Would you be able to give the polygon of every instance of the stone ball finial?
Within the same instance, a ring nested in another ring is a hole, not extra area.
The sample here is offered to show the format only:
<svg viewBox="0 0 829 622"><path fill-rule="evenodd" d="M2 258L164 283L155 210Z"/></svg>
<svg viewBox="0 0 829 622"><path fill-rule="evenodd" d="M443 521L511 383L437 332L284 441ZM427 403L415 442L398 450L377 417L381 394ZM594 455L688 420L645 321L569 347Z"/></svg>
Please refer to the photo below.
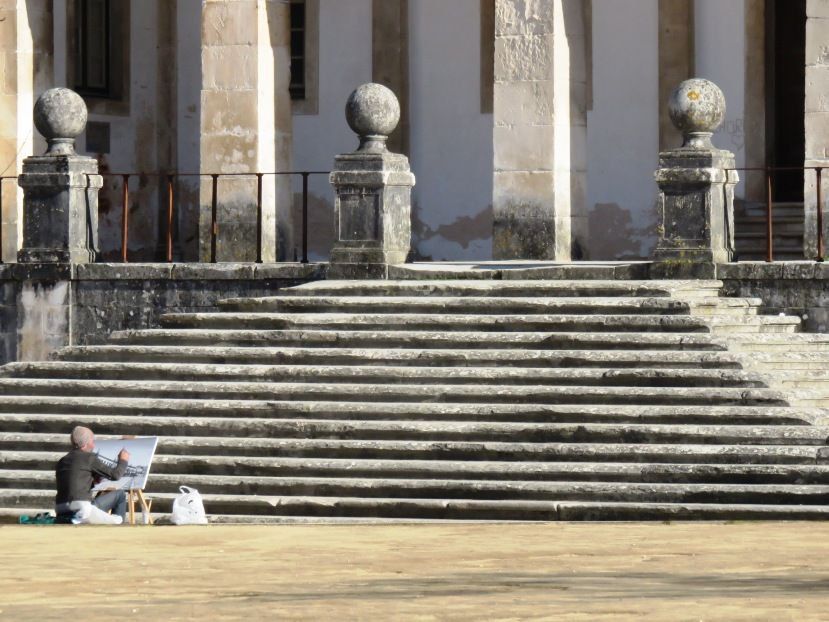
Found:
<svg viewBox="0 0 829 622"><path fill-rule="evenodd" d="M81 97L71 89L58 87L47 90L37 100L34 107L34 125L47 141L48 149L45 155L53 156L62 155L75 155L75 138L85 130L88 117L87 106Z"/></svg>
<svg viewBox="0 0 829 622"><path fill-rule="evenodd" d="M347 101L345 111L348 125L360 138L360 145L358 151L379 152L386 152L386 139L396 128L400 119L400 104L395 94L388 88L378 83L368 83L360 86L352 92Z"/></svg>
<svg viewBox="0 0 829 622"><path fill-rule="evenodd" d="M709 80L694 78L682 82L673 92L669 101L669 115L675 127L682 132L684 140L682 147L692 149L714 149L711 139L712 134L719 128L725 118L726 110L726 99L718 86Z"/></svg>

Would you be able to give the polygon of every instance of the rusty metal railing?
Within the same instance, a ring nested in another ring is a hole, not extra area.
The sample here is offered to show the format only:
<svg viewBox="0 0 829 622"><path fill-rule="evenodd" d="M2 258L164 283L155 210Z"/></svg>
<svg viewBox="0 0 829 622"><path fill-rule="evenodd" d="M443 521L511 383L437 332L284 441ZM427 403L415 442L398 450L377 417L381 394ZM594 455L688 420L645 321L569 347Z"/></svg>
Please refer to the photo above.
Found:
<svg viewBox="0 0 829 622"><path fill-rule="evenodd" d="M748 167L727 169L731 171L764 173L765 177L766 229L766 262L774 262L774 220L773 216L774 200L773 184L775 174L789 172L801 172L814 171L816 176L816 254L815 261L824 262L823 209L822 184L823 175L822 171L828 169L829 167L814 166L808 167ZM804 258L805 256L805 240L804 242Z"/></svg>
<svg viewBox="0 0 829 622"><path fill-rule="evenodd" d="M218 212L219 202L219 183L222 178L231 177L248 177L256 180L256 263L262 263L263 181L266 176L300 176L302 185L302 223L301 228L302 256L301 263L308 263L308 206L309 178L314 175L328 175L329 171L277 171L273 172L238 173L193 173L171 172L139 173L100 173L105 177L121 179L121 241L120 258L123 263L129 263L129 203L130 197L129 182L132 177L157 177L166 184L165 203L166 207L165 240L165 258L168 263L173 262L174 230L176 207L176 196L175 187L178 179L186 178L211 179L210 263L217 263L217 248L219 232Z"/></svg>

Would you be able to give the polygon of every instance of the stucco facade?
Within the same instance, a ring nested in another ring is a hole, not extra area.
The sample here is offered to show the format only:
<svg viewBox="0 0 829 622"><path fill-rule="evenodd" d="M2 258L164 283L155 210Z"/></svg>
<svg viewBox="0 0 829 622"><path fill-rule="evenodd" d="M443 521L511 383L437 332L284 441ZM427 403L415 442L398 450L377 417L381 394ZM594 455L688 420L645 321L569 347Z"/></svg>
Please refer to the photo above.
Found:
<svg viewBox="0 0 829 622"><path fill-rule="evenodd" d="M696 75L719 83L729 103L726 120L713 142L735 153L738 168L774 164L773 140L783 141L769 108L775 100L769 33L778 32L764 0L304 0L304 97L290 99L292 26L289 3L268 0L109 0L119 21L117 89L113 97L86 96L95 135L80 138L80 151L98 158L103 173L145 173L130 179L130 257L135 260L163 259L167 220L166 173L202 173L175 180L175 257L187 260L209 259L212 173L236 173L218 181L218 261L247 261L255 259L257 172L330 170L334 156L357 146L343 118L343 104L354 86L371 80L389 85L401 99L403 116L390 145L408 155L418 182L412 193L413 257L438 260L483 260L496 258L613 259L649 257L655 243L655 171L659 150L676 146L678 138L667 119L665 100L677 82ZM9 178L19 174L23 157L44 150L29 114L37 94L52 86L77 86L80 0L7 0L0 3L0 54L4 79L0 87L0 172ZM806 0L806 22L787 42L805 52L803 160L824 165L829 134L826 112L825 48L829 46L829 1ZM300 251L300 179L264 177L262 192L262 259L291 261ZM333 192L325 174L309 180L309 243L311 259L326 259L333 241ZM103 258L117 258L121 239L121 176L106 176L100 198L100 251ZM2 184L2 255L11 262L20 244L21 194L12 178ZM743 174L737 200L761 200L765 187L761 175ZM815 216L814 177L803 178L808 247Z"/></svg>

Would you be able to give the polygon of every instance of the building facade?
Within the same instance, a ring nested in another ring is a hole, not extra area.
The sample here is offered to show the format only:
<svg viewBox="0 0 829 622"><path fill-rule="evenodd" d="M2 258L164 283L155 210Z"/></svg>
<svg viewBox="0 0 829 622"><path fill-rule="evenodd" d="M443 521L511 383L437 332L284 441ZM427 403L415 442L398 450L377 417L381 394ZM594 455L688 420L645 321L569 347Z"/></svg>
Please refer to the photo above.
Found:
<svg viewBox="0 0 829 622"><path fill-rule="evenodd" d="M2 184L2 259L12 261L20 244L22 197L14 179L25 157L45 150L30 117L36 95L53 86L69 86L84 95L91 118L78 150L97 157L106 180L100 196L100 258L117 259L121 240L123 174L129 174L130 260L161 260L168 221L167 175L174 172L174 254L190 262L209 258L214 174L223 174L216 182L219 261L251 261L256 257L257 201L261 202L263 260L292 261L300 250L301 177L264 175L258 187L256 173L329 170L335 154L355 149L357 140L344 122L343 103L358 84L374 81L387 85L399 96L404 114L389 147L409 156L417 181L413 196L413 258L472 261L495 259L602 260L648 258L656 240L656 187L652 179L659 151L680 143L667 115L667 99L678 82L695 75L717 82L728 100L727 118L713 142L735 153L738 167L829 165L829 0L256 0L6 0L0 3L0 42L3 73L0 133ZM309 175L309 243L311 259L325 259L333 241L333 194L325 174ZM809 172L791 171L774 177L776 200L805 203L807 230L816 216L815 181ZM766 193L765 175L746 170L737 191L737 201L760 201Z"/></svg>

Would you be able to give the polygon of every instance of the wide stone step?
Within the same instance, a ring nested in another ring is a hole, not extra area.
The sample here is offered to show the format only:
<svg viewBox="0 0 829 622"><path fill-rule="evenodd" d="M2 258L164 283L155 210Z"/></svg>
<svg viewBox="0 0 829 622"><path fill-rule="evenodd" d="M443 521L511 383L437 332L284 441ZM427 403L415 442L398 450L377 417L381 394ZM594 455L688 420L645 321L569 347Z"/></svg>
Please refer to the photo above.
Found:
<svg viewBox="0 0 829 622"><path fill-rule="evenodd" d="M797 425L824 424L829 416L822 410L768 406L717 406L579 405L436 403L353 402L331 401L183 400L143 398L6 396L0 403L0 423L20 431L31 431L42 421L55 421L66 425L66 420L83 424L102 433L124 434L125 426L138 435L148 418L169 417L184 424L194 418L207 430L215 419L218 426L227 418L241 418L252 436L271 419L287 419L461 421L547 422L572 423L648 423Z"/></svg>
<svg viewBox="0 0 829 622"><path fill-rule="evenodd" d="M714 335L742 333L754 334L759 333L784 333L789 334L797 332L801 325L801 319L794 316L777 316L750 315L746 316L721 316L704 318L705 323Z"/></svg>
<svg viewBox="0 0 829 622"><path fill-rule="evenodd" d="M446 330L492 332L527 332L540 331L563 332L597 331L606 332L709 332L707 322L698 318L676 315L516 315L432 314L408 313L384 314L309 313L305 314L279 313L227 313L214 313L166 314L160 318L161 325L168 328L290 330L313 329L360 330Z"/></svg>
<svg viewBox="0 0 829 622"><path fill-rule="evenodd" d="M423 366L439 366L556 367L648 368L653 367L724 369L738 369L742 367L738 358L724 351L726 346L721 343L715 347L717 351L671 350L582 350L486 349L401 349L349 348L170 346L146 346L116 345L72 347L61 349L53 358L68 361L182 363L197 364L285 364ZM684 339L680 345L690 345Z"/></svg>
<svg viewBox="0 0 829 622"><path fill-rule="evenodd" d="M207 494L203 496L207 513L240 516L362 517L485 520L667 520L765 519L811 520L828 518L829 508L823 505L779 505L761 504L618 502L603 501L521 500L361 498L290 496L268 496ZM17 508L50 508L54 502L52 491L25 489L0 490L0 507L10 510ZM172 505L173 493L152 494L154 511L169 512Z"/></svg>
<svg viewBox="0 0 829 622"><path fill-rule="evenodd" d="M211 476L332 478L481 480L486 481L597 481L610 482L768 484L829 485L829 465L745 464L695 464L548 462L504 462L466 461L313 459L161 455L155 457L152 467L152 490L160 490L156 479L160 475L173 476L179 481L186 480L197 486L193 478ZM46 483L54 486L54 476L50 467L62 457L63 452L23 451L7 451L0 455L0 469L41 472ZM16 487L13 481L7 487Z"/></svg>
<svg viewBox="0 0 829 622"><path fill-rule="evenodd" d="M265 438L296 439L406 440L436 440L530 443L583 442L606 443L643 443L782 444L824 444L829 433L829 428L816 426L644 424L634 423L545 423L523 422L368 421L278 419L261 421L254 428L266 434ZM181 427L170 429L170 420L162 418L143 419L143 435L203 435L211 433L221 436L245 437L255 433L244 426L245 420L233 419L206 422L194 417L181 422ZM67 426L45 425L49 421L33 419L21 434L33 430L40 432L66 430ZM23 426L8 425L3 431ZM133 420L132 429L140 422ZM3 423L13 424L6 418Z"/></svg>
<svg viewBox="0 0 829 622"><path fill-rule="evenodd" d="M13 363L0 368L0 377L18 378L96 380L209 381L334 383L363 383L384 384L426 382L438 384L559 385L587 386L766 387L764 379L756 374L737 370L681 369L618 369L596 368L585 369L563 368L431 367L331 366L309 365L304 366L222 365L151 363L38 362L34 363Z"/></svg>
<svg viewBox="0 0 829 622"><path fill-rule="evenodd" d="M110 335L113 344L152 345L175 345L250 346L277 345L285 347L310 347L314 345L322 347L364 348L457 349L523 348L532 349L617 349L638 350L653 349L676 350L725 350L724 346L716 344L710 335L689 333L618 333L492 332L486 333L476 332L386 331L288 330L242 330L158 329L160 330L119 331Z"/></svg>
<svg viewBox="0 0 829 622"><path fill-rule="evenodd" d="M319 400L363 401L367 395L378 402L433 402L591 404L740 405L788 405L785 394L767 389L703 387L699 388L601 386L521 386L486 384L478 385L420 384L383 385L379 384L342 384L243 382L139 381L0 378L0 395L54 396L163 397L174 399L190 399Z"/></svg>
<svg viewBox="0 0 829 622"><path fill-rule="evenodd" d="M661 297L595 297L583 298L571 297L553 298L531 297L483 297L465 296L447 297L408 296L316 296L278 295L273 297L228 299L220 301L218 306L222 310L242 312L264 312L268 311L302 313L329 312L368 313L395 312L416 313L511 314L641 314L645 313L672 314L687 314L692 303Z"/></svg>
<svg viewBox="0 0 829 622"><path fill-rule="evenodd" d="M472 280L437 280L318 281L282 290L280 295L297 296L422 296L445 297L469 296L512 297L666 297L670 296L691 297L702 294L716 297L723 282L715 280L673 280L651 281L615 280Z"/></svg>
<svg viewBox="0 0 829 622"><path fill-rule="evenodd" d="M794 443L784 445L778 444L781 439L756 435L750 439L740 436L735 444L720 444L715 437L699 437L699 444L637 442L633 437L623 442L537 442L385 440L317 439L283 439L252 437L190 437L180 436L160 437L158 451L167 454L218 456L255 456L309 458L420 460L515 461L643 462L758 464L780 464L825 463L829 457L826 447L807 437L794 438ZM5 451L67 451L67 434L17 433L0 432L0 447Z"/></svg>
<svg viewBox="0 0 829 622"><path fill-rule="evenodd" d="M197 488L203 494L216 494L262 496L303 496L381 498L430 498L517 500L547 501L552 500L607 501L681 503L790 503L825 504L829 499L829 486L786 484L726 484L614 482L578 482L461 480L358 478L271 477L243 475L187 475L187 484ZM0 469L0 488L16 487L54 491L54 474L46 471L25 471ZM175 494L182 482L182 476L159 474L152 477L152 492Z"/></svg>

